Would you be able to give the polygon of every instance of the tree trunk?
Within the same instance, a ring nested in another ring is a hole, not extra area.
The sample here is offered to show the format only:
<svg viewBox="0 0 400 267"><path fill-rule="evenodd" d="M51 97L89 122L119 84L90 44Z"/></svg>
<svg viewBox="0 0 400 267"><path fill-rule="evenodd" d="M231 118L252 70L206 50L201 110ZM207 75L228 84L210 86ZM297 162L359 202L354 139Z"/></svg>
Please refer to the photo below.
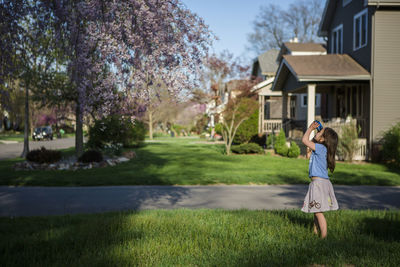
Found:
<svg viewBox="0 0 400 267"><path fill-rule="evenodd" d="M149 115L149 136L150 140L153 140L153 120L152 113L150 110Z"/></svg>
<svg viewBox="0 0 400 267"><path fill-rule="evenodd" d="M76 110L76 124L75 143L75 152L77 157L80 157L83 153L83 118L81 109L79 101L77 101Z"/></svg>
<svg viewBox="0 0 400 267"><path fill-rule="evenodd" d="M27 155L29 151L29 130L30 126L29 121L29 86L27 81L25 84L25 114L24 133L24 146L23 151L21 155L22 158L25 158Z"/></svg>

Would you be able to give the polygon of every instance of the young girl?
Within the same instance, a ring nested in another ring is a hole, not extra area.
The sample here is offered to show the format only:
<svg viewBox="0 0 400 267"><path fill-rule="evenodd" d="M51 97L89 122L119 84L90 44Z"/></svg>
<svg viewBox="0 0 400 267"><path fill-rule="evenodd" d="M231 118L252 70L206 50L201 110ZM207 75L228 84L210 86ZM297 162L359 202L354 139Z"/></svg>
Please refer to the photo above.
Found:
<svg viewBox="0 0 400 267"><path fill-rule="evenodd" d="M323 212L327 211L336 210L339 208L334 192L333 187L329 179L328 173L328 169L333 173L335 166L335 157L338 141L338 135L332 128L324 128L315 135L313 141L308 140L312 131L316 129L320 125L314 121L307 130L303 136L302 141L306 146L312 150L309 165L309 176L312 180L305 198L303 207L301 210L307 213L314 213L314 233L317 234L319 229L321 238L325 238L327 234L327 224Z"/></svg>

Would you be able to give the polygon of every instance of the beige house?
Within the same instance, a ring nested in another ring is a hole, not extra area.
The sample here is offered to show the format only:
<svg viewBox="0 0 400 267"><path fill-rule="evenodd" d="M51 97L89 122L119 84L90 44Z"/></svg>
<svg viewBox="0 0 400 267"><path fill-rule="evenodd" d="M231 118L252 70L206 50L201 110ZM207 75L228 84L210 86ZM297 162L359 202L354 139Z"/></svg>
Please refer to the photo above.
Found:
<svg viewBox="0 0 400 267"><path fill-rule="evenodd" d="M328 126L339 128L345 123L348 116L355 118L357 124L361 129L359 136L360 149L357 156L358 159L367 159L373 157L383 132L395 123L400 121L400 53L397 53L400 41L400 0L385 1L369 0L362 1L352 0L327 0L320 26L319 35L327 39L327 54L313 55L299 55L280 53L281 59L275 80L272 86L272 91L281 91L283 96L283 123L289 121L287 132L293 131L296 126L294 122L302 123L304 130L314 119L319 118ZM302 105L306 108L306 114L303 119L292 112L292 107ZM289 94L299 94L303 96L293 104ZM316 98L319 93L320 97Z"/></svg>

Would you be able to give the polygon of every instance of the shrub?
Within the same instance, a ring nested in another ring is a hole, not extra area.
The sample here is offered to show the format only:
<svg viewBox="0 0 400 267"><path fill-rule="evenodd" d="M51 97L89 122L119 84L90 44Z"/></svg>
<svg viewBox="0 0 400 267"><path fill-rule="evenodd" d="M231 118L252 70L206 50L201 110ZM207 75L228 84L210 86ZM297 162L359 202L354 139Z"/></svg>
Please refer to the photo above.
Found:
<svg viewBox="0 0 400 267"><path fill-rule="evenodd" d="M288 148L289 149L286 143L286 138L285 133L283 129L281 129L279 134L276 139L276 143L275 144L274 149L276 153L281 155L283 156L287 156L288 152Z"/></svg>
<svg viewBox="0 0 400 267"><path fill-rule="evenodd" d="M389 162L391 162L398 166L400 166L400 123L398 123L392 127L384 133L383 138L383 151L382 149L383 155L383 159Z"/></svg>
<svg viewBox="0 0 400 267"><path fill-rule="evenodd" d="M258 134L258 117L259 115L258 108L253 114L238 127L237 131L233 140L233 142L237 144L241 144L248 143L251 139L254 136Z"/></svg>
<svg viewBox="0 0 400 267"><path fill-rule="evenodd" d="M105 145L110 143L113 144L121 143L124 147L134 146L138 146L144 141L146 130L144 123L137 120L133 122L128 118L122 118L121 116L113 115L100 120L97 120L93 126L89 130L89 136L88 147L98 149L103 149Z"/></svg>
<svg viewBox="0 0 400 267"><path fill-rule="evenodd" d="M122 154L122 150L123 146L121 143L108 143L103 146L102 150L104 154L114 156L120 156Z"/></svg>
<svg viewBox="0 0 400 267"><path fill-rule="evenodd" d="M216 124L215 125L215 129L214 127L215 133L216 133L222 136L223 127L222 123L218 123Z"/></svg>
<svg viewBox="0 0 400 267"><path fill-rule="evenodd" d="M56 150L47 150L46 148L42 147L39 149L32 150L27 154L26 158L29 162L30 161L42 164L43 163L53 163L59 161L61 158L61 152Z"/></svg>
<svg viewBox="0 0 400 267"><path fill-rule="evenodd" d="M360 131L357 127L355 122L352 122L342 126L341 131L341 135L339 139L338 149L338 153L344 160L348 161L352 161L354 156L356 152L359 147L358 142L358 135Z"/></svg>
<svg viewBox="0 0 400 267"><path fill-rule="evenodd" d="M266 143L267 135L265 134L259 135L261 134L256 134L258 135L255 135L251 138L250 143L254 143L258 144L261 147L265 148L266 147Z"/></svg>
<svg viewBox="0 0 400 267"><path fill-rule="evenodd" d="M246 143L248 144L234 145L231 148L232 152L239 154L255 154L253 153L261 154L264 152L262 148L258 144L254 143Z"/></svg>
<svg viewBox="0 0 400 267"><path fill-rule="evenodd" d="M205 131L208 123L208 119L209 121L207 114L204 114L203 116L196 121L196 125L195 126L197 134L200 134Z"/></svg>
<svg viewBox="0 0 400 267"><path fill-rule="evenodd" d="M103 161L103 158L102 153L96 150L89 150L85 152L78 158L79 163L80 162L86 163L95 162L99 162Z"/></svg>
<svg viewBox="0 0 400 267"><path fill-rule="evenodd" d="M274 148L274 147L276 144L277 136L274 134L269 134L266 141L266 145L268 149Z"/></svg>
<svg viewBox="0 0 400 267"><path fill-rule="evenodd" d="M300 147L293 141L292 140L290 148L288 150L288 157L293 158L297 158L300 154Z"/></svg>

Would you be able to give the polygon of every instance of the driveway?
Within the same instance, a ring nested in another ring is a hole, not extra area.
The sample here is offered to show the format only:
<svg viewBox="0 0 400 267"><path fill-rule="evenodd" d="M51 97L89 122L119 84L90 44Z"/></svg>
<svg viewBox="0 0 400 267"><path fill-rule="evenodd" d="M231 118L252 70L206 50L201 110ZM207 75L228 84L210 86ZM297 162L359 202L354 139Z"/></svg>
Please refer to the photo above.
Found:
<svg viewBox="0 0 400 267"><path fill-rule="evenodd" d="M265 210L284 209L301 209L308 186L304 185L251 186L233 185L227 186L221 185L219 186L115 186L93 187L20 187L0 186L0 216L31 216L72 214L130 210L190 208L188 209L208 208ZM400 209L400 187L370 186L339 186L334 186L340 209Z"/></svg>
<svg viewBox="0 0 400 267"><path fill-rule="evenodd" d="M48 149L60 149L74 147L75 145L75 140L74 136L69 138L56 139L49 141L31 141L29 142L29 146L30 150L36 149L41 147L43 146ZM0 160L15 158L20 156L23 150L23 142L19 143L10 143L4 144L0 143Z"/></svg>

